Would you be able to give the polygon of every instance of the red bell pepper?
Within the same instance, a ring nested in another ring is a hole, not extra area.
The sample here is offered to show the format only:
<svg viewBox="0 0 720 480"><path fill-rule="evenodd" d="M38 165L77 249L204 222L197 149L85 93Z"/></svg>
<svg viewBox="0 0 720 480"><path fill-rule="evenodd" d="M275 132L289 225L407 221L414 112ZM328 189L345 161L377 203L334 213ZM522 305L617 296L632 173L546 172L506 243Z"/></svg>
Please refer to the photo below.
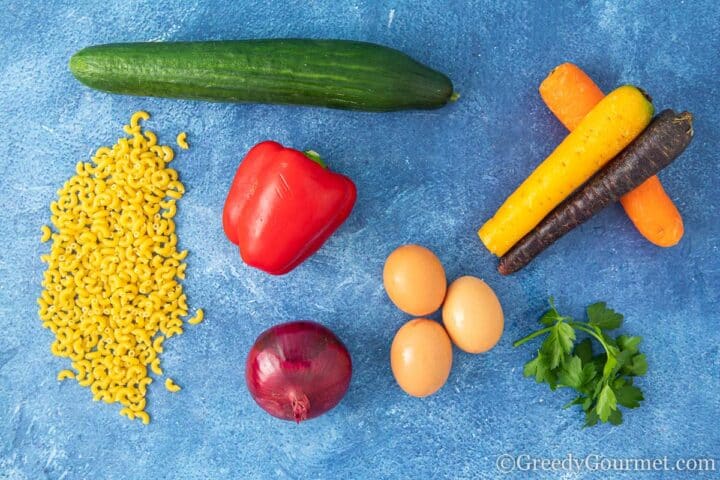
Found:
<svg viewBox="0 0 720 480"><path fill-rule="evenodd" d="M285 274L293 269L320 248L327 238L341 225L351 212L356 199L356 188L353 182L345 176L329 171L314 152L304 153L267 140L253 147L241 163L236 173L224 206L223 223L225 234L232 243L238 245L242 259L249 265L275 275Z"/></svg>

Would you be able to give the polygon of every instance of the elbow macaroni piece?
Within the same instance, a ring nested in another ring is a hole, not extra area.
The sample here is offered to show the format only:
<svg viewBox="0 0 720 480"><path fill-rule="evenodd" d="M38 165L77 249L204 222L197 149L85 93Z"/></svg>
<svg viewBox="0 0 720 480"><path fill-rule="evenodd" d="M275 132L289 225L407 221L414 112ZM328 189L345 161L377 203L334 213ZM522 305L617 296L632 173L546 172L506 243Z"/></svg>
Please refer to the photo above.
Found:
<svg viewBox="0 0 720 480"><path fill-rule="evenodd" d="M175 383L174 383L173 379L169 378L167 378L164 384L166 389L171 392L176 393L174 392L179 392L181 389L181 387Z"/></svg>
<svg viewBox="0 0 720 480"><path fill-rule="evenodd" d="M153 373L154 373L159 376L160 376L164 373L163 372L160 366L160 360L157 356L150 363L150 367Z"/></svg>
<svg viewBox="0 0 720 480"><path fill-rule="evenodd" d="M142 423L146 425L150 423L150 418L148 413L144 411L140 411L138 412L134 412L135 417L141 419Z"/></svg>
<svg viewBox="0 0 720 480"><path fill-rule="evenodd" d="M186 140L187 136L186 132L182 132L177 135L176 142L177 143L179 147L185 150L189 149L189 145Z"/></svg>
<svg viewBox="0 0 720 480"><path fill-rule="evenodd" d="M40 256L47 267L42 280L43 291L38 299L39 315L43 326L56 334L50 350L54 355L71 359L72 369L61 370L57 375L58 381L74 378L81 385L89 388L94 400L121 404L120 415L149 424L150 417L146 410L147 387L152 381L149 372L162 376L160 357L166 338L182 333L183 317L187 315L186 297L178 281L185 276L187 250L178 251L173 218L176 212L176 201L186 192L175 170L166 166L174 157L174 151L167 145L158 145L156 135L139 125L150 117L146 111L135 112L123 129L128 134L111 147L99 147L90 162L79 162L74 168L75 175L65 183L50 206L52 229L47 225L41 226L41 242L52 241L49 253ZM179 391L180 387L168 378L164 384L169 391ZM201 309L189 323L198 323L203 319ZM181 148L188 148L182 133L177 140Z"/></svg>
<svg viewBox="0 0 720 480"><path fill-rule="evenodd" d="M139 126L139 120L146 121L150 118L150 116L147 112L143 111L137 111L131 116L130 123L130 128L134 128ZM102 149L101 148L98 152L99 154Z"/></svg>
<svg viewBox="0 0 720 480"><path fill-rule="evenodd" d="M52 235L52 231L51 230L47 225L43 225L41 228L41 242L44 243L50 240Z"/></svg>
<svg viewBox="0 0 720 480"><path fill-rule="evenodd" d="M199 309L196 311L196 315L188 320L188 323L194 325L201 323L204 319L204 313L203 309Z"/></svg>
<svg viewBox="0 0 720 480"><path fill-rule="evenodd" d="M67 380L65 379L75 378L75 373L70 370L64 369L66 370L61 370L57 375L57 380L60 381Z"/></svg>

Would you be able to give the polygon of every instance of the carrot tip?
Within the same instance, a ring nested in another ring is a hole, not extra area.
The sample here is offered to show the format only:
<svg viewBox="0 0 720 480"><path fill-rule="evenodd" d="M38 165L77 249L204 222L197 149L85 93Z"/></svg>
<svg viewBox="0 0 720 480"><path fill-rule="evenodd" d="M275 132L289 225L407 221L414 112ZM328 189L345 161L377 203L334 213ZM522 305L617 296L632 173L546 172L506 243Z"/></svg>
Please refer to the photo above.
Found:
<svg viewBox="0 0 720 480"><path fill-rule="evenodd" d="M500 274L506 276L513 272L511 272L507 269L506 265L502 262L501 261L498 265L497 269Z"/></svg>

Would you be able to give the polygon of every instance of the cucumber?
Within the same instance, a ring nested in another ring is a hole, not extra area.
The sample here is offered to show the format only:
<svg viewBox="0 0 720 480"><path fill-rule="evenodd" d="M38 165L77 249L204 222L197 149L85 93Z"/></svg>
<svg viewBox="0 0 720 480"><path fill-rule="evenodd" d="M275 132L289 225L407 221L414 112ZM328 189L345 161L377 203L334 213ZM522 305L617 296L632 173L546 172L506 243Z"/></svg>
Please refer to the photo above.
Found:
<svg viewBox="0 0 720 480"><path fill-rule="evenodd" d="M75 53L69 61L70 70L79 81L90 87L113 93L230 102L244 102L310 105L343 109L371 111L385 111L440 108L454 98L452 82L443 74L421 64L399 51L376 44L343 40L267 39L230 41L121 43L92 46Z"/></svg>

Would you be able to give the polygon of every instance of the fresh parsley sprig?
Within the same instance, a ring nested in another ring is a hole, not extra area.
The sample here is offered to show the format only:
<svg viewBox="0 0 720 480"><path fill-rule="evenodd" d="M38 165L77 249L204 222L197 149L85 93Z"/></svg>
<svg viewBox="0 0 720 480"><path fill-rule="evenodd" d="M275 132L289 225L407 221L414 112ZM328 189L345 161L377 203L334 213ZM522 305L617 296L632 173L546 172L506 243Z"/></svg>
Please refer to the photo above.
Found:
<svg viewBox="0 0 720 480"><path fill-rule="evenodd" d="M568 316L560 315L551 296L549 310L540 317L539 321L544 327L517 341L512 346L517 347L540 336L546 335L536 356L524 365L525 377L534 377L537 383L547 383L552 391L559 387L568 387L578 392L578 396L564 406L580 405L586 414L585 426L594 426L600 421L618 425L622 423L622 414L619 407L636 408L644 398L641 390L633 384L634 377L645 375L647 371L646 356L637 350L642 337L621 335L613 339L606 332L620 328L624 316L607 307L604 301L586 307L587 321L578 321ZM602 346L603 352L593 354L593 339ZM578 333L588 335L585 339L576 343Z"/></svg>

